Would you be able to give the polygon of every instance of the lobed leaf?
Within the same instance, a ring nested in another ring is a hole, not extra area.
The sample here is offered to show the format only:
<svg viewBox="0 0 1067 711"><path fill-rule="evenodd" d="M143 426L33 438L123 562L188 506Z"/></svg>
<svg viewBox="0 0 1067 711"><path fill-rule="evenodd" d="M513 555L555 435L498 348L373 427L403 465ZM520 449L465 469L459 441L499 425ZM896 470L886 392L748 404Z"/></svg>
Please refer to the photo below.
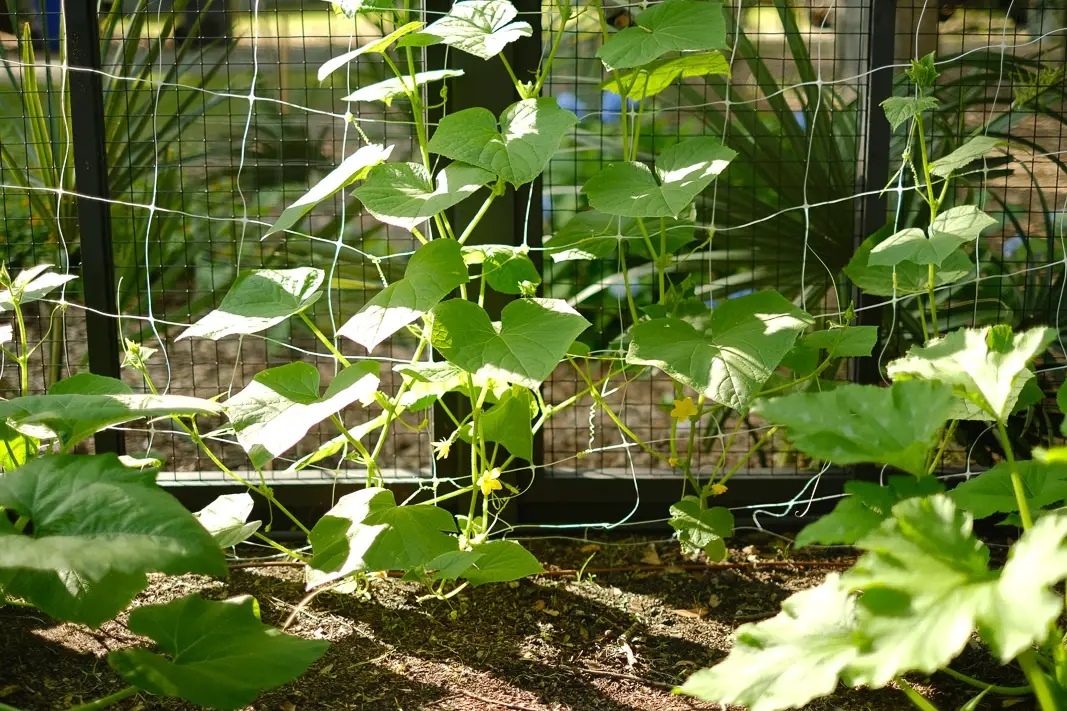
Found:
<svg viewBox="0 0 1067 711"><path fill-rule="evenodd" d="M600 47L596 54L610 71L642 66L657 59L669 51L691 51L727 48L725 23L722 12L722 4L718 2L698 2L691 0L670 0L653 6L637 15L635 19L637 26L625 28L614 35Z"/></svg>
<svg viewBox="0 0 1067 711"><path fill-rule="evenodd" d="M596 260L612 256L624 244L628 253L645 258L651 258L636 218L625 218L600 212L596 210L585 210L577 213L550 238L545 249L554 262L577 260ZM664 228L667 244L667 253L672 254L693 240L695 225L691 219L666 218ZM658 225L648 225L654 246L659 249Z"/></svg>
<svg viewBox="0 0 1067 711"><path fill-rule="evenodd" d="M523 37L530 37L533 33L531 25L523 21L513 22L518 12L509 0L464 0L454 4L447 14L431 24L420 35L432 37L435 43L442 43L483 59L489 59L497 55L509 44Z"/></svg>
<svg viewBox="0 0 1067 711"><path fill-rule="evenodd" d="M383 164L372 169L363 184L353 192L373 216L382 222L410 230L437 213L455 205L493 180L494 174L480 168L460 163L452 163L438 173L435 188L426 167L416 163Z"/></svg>
<svg viewBox="0 0 1067 711"><path fill-rule="evenodd" d="M391 105L393 99L398 96L405 96L419 87L429 83L461 76L465 73L461 70L445 69L419 72L412 76L395 77L360 88L346 96L342 100L351 103L381 101L387 106Z"/></svg>
<svg viewBox="0 0 1067 711"><path fill-rule="evenodd" d="M53 265L43 264L24 269L12 280L10 289L0 290L0 313L14 309L15 303L25 305L42 299L58 288L78 277L71 274L58 274L50 271Z"/></svg>
<svg viewBox="0 0 1067 711"><path fill-rule="evenodd" d="M261 521L246 522L255 505L252 498L246 491L238 494L221 495L194 515L199 522L212 536L219 548L230 548L246 540L261 527Z"/></svg>
<svg viewBox="0 0 1067 711"><path fill-rule="evenodd" d="M986 136L977 136L970 139L949 154L933 162L930 167L931 174L941 177L947 178L953 173L965 167L972 162L991 154L998 147L1007 145L1007 140Z"/></svg>
<svg viewBox="0 0 1067 711"><path fill-rule="evenodd" d="M606 90L618 95L624 99L632 101L640 101L658 94L680 79L711 75L730 75L730 67L725 57L718 51L683 56L658 60L628 72L615 73L599 85L599 89Z"/></svg>

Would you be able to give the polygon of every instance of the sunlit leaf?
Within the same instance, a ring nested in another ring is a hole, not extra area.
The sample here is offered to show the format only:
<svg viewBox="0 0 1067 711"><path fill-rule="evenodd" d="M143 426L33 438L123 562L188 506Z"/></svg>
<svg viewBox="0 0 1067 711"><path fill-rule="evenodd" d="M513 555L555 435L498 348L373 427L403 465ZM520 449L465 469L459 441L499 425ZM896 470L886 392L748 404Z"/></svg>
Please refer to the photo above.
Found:
<svg viewBox="0 0 1067 711"><path fill-rule="evenodd" d="M24 269L13 279L10 289L0 290L0 313L13 309L16 301L23 306L42 299L56 289L77 278L75 275L50 272L52 265L44 264Z"/></svg>
<svg viewBox="0 0 1067 711"><path fill-rule="evenodd" d="M909 120L919 118L926 111L936 110L939 106L939 102L933 97L902 96L904 97L891 97L883 101L881 105L891 126L894 131L901 125Z"/></svg>
<svg viewBox="0 0 1067 711"><path fill-rule="evenodd" d="M412 77L405 75L401 77L395 77L360 88L342 99L351 103L381 101L389 106L395 97L402 96L428 83L463 76L463 70L444 69L419 72Z"/></svg>
<svg viewBox="0 0 1067 711"><path fill-rule="evenodd" d="M596 210L586 210L577 213L552 236L544 249L555 262L602 259L614 255L621 245L625 244L627 253L646 258L650 256L636 218L627 218L603 213ZM695 226L692 220L666 218L664 226L668 254L672 254L693 240ZM646 224L654 248L659 252L661 240L658 221Z"/></svg>
<svg viewBox="0 0 1067 711"><path fill-rule="evenodd" d="M879 296L888 296L926 292L929 282L929 271L928 266L903 262L894 267L871 264L872 250L892 234L892 225L887 225L870 237L858 248L844 271L854 284L868 294ZM962 250L956 250L947 256L935 271L934 288L957 282L975 274L975 265Z"/></svg>
<svg viewBox="0 0 1067 711"><path fill-rule="evenodd" d="M500 540L477 545L473 548L474 552L480 554L471 566L458 576L467 579L472 587L490 583L516 580L544 572L544 569L534 556L516 541Z"/></svg>
<svg viewBox="0 0 1067 711"><path fill-rule="evenodd" d="M997 147L1007 145L1007 141L1001 138L996 138L988 136L975 136L947 155L933 162L930 167L931 174L946 178L954 172L963 168L972 162L993 153Z"/></svg>
<svg viewBox="0 0 1067 711"><path fill-rule="evenodd" d="M494 174L480 168L460 163L452 163L438 173L435 187L426 168L418 163L388 163L372 169L363 185L352 192L376 218L383 222L410 230L435 214L460 202L495 178Z"/></svg>
<svg viewBox="0 0 1067 711"><path fill-rule="evenodd" d="M616 94L631 101L640 101L658 94L680 79L711 75L730 75L729 63L721 53L716 51L657 60L635 70L613 74L598 87Z"/></svg>
<svg viewBox="0 0 1067 711"><path fill-rule="evenodd" d="M691 0L671 0L653 6L637 15L636 26L623 29L602 45L595 55L610 69L622 69L644 65L671 51L691 51L727 48L725 26L722 4L718 2L698 2Z"/></svg>
<svg viewBox="0 0 1067 711"><path fill-rule="evenodd" d="M445 44L483 59L489 59L500 53L506 45L524 37L531 37L533 32L531 25L524 21L513 21L517 14L516 8L507 0L466 0L454 3L447 14L428 26L423 34L431 36L438 42Z"/></svg>
<svg viewBox="0 0 1067 711"><path fill-rule="evenodd" d="M988 470L966 480L951 490L948 495L959 507L967 511L976 519L986 518L998 513L1010 513L1018 511L1018 503L1011 477L1011 466L1003 462ZM1024 460L1015 463L1029 507L1034 511L1067 500L1067 463Z"/></svg>
<svg viewBox="0 0 1067 711"><path fill-rule="evenodd" d="M694 496L686 496L670 507L669 511L671 516L668 522L675 532L684 553L690 556L702 551L706 554L709 560L716 561L725 560L727 553L725 539L733 534L734 520L733 514L727 509L722 507L702 508L700 499Z"/></svg>
<svg viewBox="0 0 1067 711"><path fill-rule="evenodd" d="M463 259L469 265L482 264L482 276L495 291L507 294L533 295L541 281L541 277L529 255L529 248L504 245L473 245L463 247Z"/></svg>
<svg viewBox="0 0 1067 711"><path fill-rule="evenodd" d="M349 64L360 56L367 54L384 54L393 44L403 37L422 28L424 23L420 21L413 21L401 26L382 38L370 42L354 50L330 59L319 68L317 78L321 82L338 69Z"/></svg>
<svg viewBox="0 0 1067 711"><path fill-rule="evenodd" d="M198 521L212 536L220 548L227 548L235 546L248 538L262 526L260 521L246 522L253 509L254 503L250 495L246 492L219 496L207 506L195 514Z"/></svg>

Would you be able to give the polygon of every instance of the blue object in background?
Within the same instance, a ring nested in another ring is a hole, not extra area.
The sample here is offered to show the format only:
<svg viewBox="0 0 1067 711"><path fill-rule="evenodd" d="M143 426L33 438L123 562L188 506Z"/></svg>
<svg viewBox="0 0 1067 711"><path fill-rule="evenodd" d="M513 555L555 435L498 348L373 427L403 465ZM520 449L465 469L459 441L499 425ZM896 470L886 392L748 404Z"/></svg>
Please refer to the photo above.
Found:
<svg viewBox="0 0 1067 711"><path fill-rule="evenodd" d="M621 121L621 114L622 100L619 95L609 91L603 91L601 101L602 121L605 123L617 123ZM627 103L628 109L635 109L640 103L628 98Z"/></svg>
<svg viewBox="0 0 1067 711"><path fill-rule="evenodd" d="M793 113L794 118L801 129L806 131L807 125L806 116L803 110L795 110Z"/></svg>
<svg viewBox="0 0 1067 711"><path fill-rule="evenodd" d="M574 94L570 92L562 92L556 96L557 102L561 108L570 111L580 117L585 113L587 107L584 101L583 101Z"/></svg>
<svg viewBox="0 0 1067 711"><path fill-rule="evenodd" d="M1024 242L1022 238L1018 236L1014 236L1004 241L1002 249L1004 259L1009 259L1015 255L1018 251L1024 247Z"/></svg>
<svg viewBox="0 0 1067 711"><path fill-rule="evenodd" d="M59 53L60 47L62 0L43 0L44 4L43 21L43 27L45 38L51 51ZM39 0L36 0L38 4L38 9L40 9Z"/></svg>

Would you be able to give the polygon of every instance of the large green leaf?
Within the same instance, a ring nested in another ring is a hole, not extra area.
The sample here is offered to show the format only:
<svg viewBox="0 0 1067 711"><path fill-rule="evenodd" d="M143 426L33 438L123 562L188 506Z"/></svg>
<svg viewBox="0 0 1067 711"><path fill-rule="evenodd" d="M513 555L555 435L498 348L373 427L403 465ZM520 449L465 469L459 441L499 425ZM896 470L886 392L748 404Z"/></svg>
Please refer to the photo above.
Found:
<svg viewBox="0 0 1067 711"><path fill-rule="evenodd" d="M991 154L997 147L1007 145L1005 139L986 136L977 136L970 139L954 151L931 164L930 170L933 175L945 178L949 177L952 173L965 167L973 161Z"/></svg>
<svg viewBox="0 0 1067 711"><path fill-rule="evenodd" d="M207 414L219 414L222 407L210 401L186 396L141 394L135 393L121 380L86 373L76 375L54 384L47 395L34 395L0 401L0 421L6 421L9 426L31 436L40 437L48 431L58 437L63 448L68 450L80 441L105 428L142 418Z"/></svg>
<svg viewBox="0 0 1067 711"><path fill-rule="evenodd" d="M807 346L827 352L827 357L837 358L870 356L877 342L878 326L831 326L832 327L805 335L803 341Z"/></svg>
<svg viewBox="0 0 1067 711"><path fill-rule="evenodd" d="M366 54L384 54L392 45L403 37L422 28L424 23L420 21L413 21L399 27L384 37L370 42L356 49L332 58L319 67L317 77L320 82L324 81L329 75L360 57Z"/></svg>
<svg viewBox="0 0 1067 711"><path fill-rule="evenodd" d="M479 107L467 109L448 115L441 119L428 147L432 152L491 171L516 187L534 180L544 169L557 150L565 135L579 120L574 113L561 108L554 97L524 99L509 106L501 114L499 124L491 111Z"/></svg>
<svg viewBox="0 0 1067 711"><path fill-rule="evenodd" d="M541 277L529 255L529 249L524 246L492 245L469 245L463 248L463 258L467 265L482 264L482 276L493 289L501 293L532 296L541 282Z"/></svg>
<svg viewBox="0 0 1067 711"><path fill-rule="evenodd" d="M737 154L713 137L698 137L684 140L664 150L657 159L655 174L643 163L623 162L609 164L584 184L582 192L587 195L591 206L603 213L632 217L676 217L689 207L692 202L729 164ZM673 0L677 3L687 3L689 0Z"/></svg>
<svg viewBox="0 0 1067 711"><path fill-rule="evenodd" d="M951 490L948 495L956 504L978 520L999 513L1011 513L1019 510L1011 477L1011 468L1008 463L1003 462L984 472L963 482ZM1015 463L1029 507L1034 511L1067 500L1067 463L1026 460Z"/></svg>
<svg viewBox="0 0 1067 711"><path fill-rule="evenodd" d="M24 269L12 280L10 289L0 290L0 313L13 309L15 302L24 305L41 300L57 288L77 278L74 274L58 274L50 271L53 265L45 264Z"/></svg>
<svg viewBox="0 0 1067 711"><path fill-rule="evenodd" d="M261 527L261 521L246 522L254 506L253 498L246 492L235 494L221 495L194 515L199 522L212 536L220 548L229 548L243 542Z"/></svg>
<svg viewBox="0 0 1067 711"><path fill-rule="evenodd" d="M489 442L498 443L505 447L509 453L528 462L533 462L533 434L531 422L537 411L537 407L529 390L521 386L515 385L504 393L497 404L485 411L480 420L482 439ZM471 427L467 426L461 432L464 440L470 442Z"/></svg>
<svg viewBox="0 0 1067 711"><path fill-rule="evenodd" d="M432 405L445 393L457 391L468 397L472 396L468 387L468 374L461 368L447 361L434 362L407 363L394 366L394 370L401 374L408 388L400 399L399 404L414 412L423 410ZM495 403L499 398L493 395L498 389L501 396L507 388L507 384L494 387L490 380L474 375L473 380L475 391L473 395L477 399L480 389L488 386L492 388L487 400Z"/></svg>
<svg viewBox="0 0 1067 711"><path fill-rule="evenodd" d="M716 666L693 674L678 691L711 702L727 705L742 705L750 711L774 711L802 707L813 699L830 694L837 688L839 677L860 654L854 631L854 598L835 572L817 587L794 594L782 604L782 612L770 620L742 625L734 634L734 644L728 657Z"/></svg>
<svg viewBox="0 0 1067 711"><path fill-rule="evenodd" d="M798 335L812 323L812 318L776 292L761 292L728 300L712 311L709 333L705 335L683 320L671 318L659 318L637 324L632 330L632 340L625 358L628 363L654 366L715 401L736 409L747 409L752 399L792 347Z"/></svg>
<svg viewBox="0 0 1067 711"><path fill-rule="evenodd" d="M352 192L378 220L410 230L435 214L455 205L494 179L494 174L480 168L460 163L453 163L446 167L437 175L435 188L426 168L419 163L395 163L381 165L372 169L363 185Z"/></svg>
<svg viewBox="0 0 1067 711"><path fill-rule="evenodd" d="M210 601L191 595L166 604L139 607L130 613L128 625L132 632L150 638L168 658L144 649L117 650L110 653L108 660L112 668L129 683L153 694L184 699L195 704L218 709L236 709L252 703L261 691L282 685L298 677L328 649L330 643L320 640L307 640L284 633L260 621L258 602L248 595L223 601Z"/></svg>
<svg viewBox="0 0 1067 711"><path fill-rule="evenodd" d="M456 532L455 522L451 514L443 509L430 505L397 506L392 491L380 488L368 488L339 498L337 503L312 529L310 540L314 555L308 569L308 587L318 586L357 571L410 570L422 567L441 555L458 548L458 540L447 534Z"/></svg>
<svg viewBox="0 0 1067 711"><path fill-rule="evenodd" d="M928 266L903 262L894 267L871 264L872 250L892 234L892 225L887 225L870 237L858 248L844 271L853 282L866 293L878 296L890 296L926 292L929 282L929 271ZM934 286L938 287L954 283L974 274L975 266L962 250L956 250L947 256L935 273Z"/></svg>
<svg viewBox="0 0 1067 711"><path fill-rule="evenodd" d="M730 75L729 63L721 53L715 51L658 60L631 71L613 74L598 87L616 94L632 101L640 101L660 93L676 81L680 79L711 75Z"/></svg>
<svg viewBox="0 0 1067 711"><path fill-rule="evenodd" d="M216 340L229 335L246 335L261 332L304 310L317 301L321 294L319 290L325 274L321 269L307 267L290 269L261 269L240 272L219 306L184 331L177 340L194 337Z"/></svg>
<svg viewBox="0 0 1067 711"><path fill-rule="evenodd" d="M443 69L420 72L416 73L413 77L405 75L401 77L395 77L360 88L342 99L350 103L381 101L389 106L395 97L405 95L428 83L463 76L463 70Z"/></svg>
<svg viewBox="0 0 1067 711"><path fill-rule="evenodd" d="M864 462L887 464L917 476L925 475L927 453L937 443L939 431L951 414L954 402L951 389L938 383L902 382L887 388L859 385L843 385L821 393L798 393L760 403L757 411L770 421L785 426L794 446L814 457L840 465Z"/></svg>
<svg viewBox="0 0 1067 711"><path fill-rule="evenodd" d="M885 487L869 481L848 481L844 487L847 496L840 501L831 513L823 516L800 531L795 544L799 548L815 543L823 545L851 545L875 530L891 515L893 506L900 501L917 496L927 496L944 492L944 487L936 477L928 476L917 478L909 476L890 476Z"/></svg>
<svg viewBox="0 0 1067 711"><path fill-rule="evenodd" d="M511 302L503 308L499 325L494 324L486 312L475 303L455 298L439 304L434 311L433 345L447 360L473 374L535 388L547 378L563 358L574 339L591 324L561 299L522 299Z"/></svg>
<svg viewBox="0 0 1067 711"><path fill-rule="evenodd" d="M305 194L286 208L272 226L263 236L265 238L273 234L288 230L298 223L305 214L322 201L354 182L365 178L370 169L387 160L394 147L370 144L362 147L344 160Z"/></svg>
<svg viewBox="0 0 1067 711"><path fill-rule="evenodd" d="M641 66L653 61L670 51L690 51L727 48L726 35L721 2L699 2L691 0L668 0L640 13L636 18L636 26L624 29L613 36L599 48L596 54L609 69L622 69Z"/></svg>
<svg viewBox="0 0 1067 711"><path fill-rule="evenodd" d="M600 212L596 210L586 210L577 213L552 236L544 249L555 262L602 259L613 255L623 243L628 253L647 258L651 258L636 218L625 218ZM692 220L667 218L664 225L668 255L673 253L693 240L695 226ZM659 251L660 245L659 225L654 223L646 226L654 247Z"/></svg>
<svg viewBox="0 0 1067 711"><path fill-rule="evenodd" d="M256 468L260 469L273 458L284 453L299 442L313 426L357 401L368 401L377 389L379 381L379 362L363 361L345 368L334 377L324 394L319 395L319 370L313 365L303 362L295 362L258 372L251 383L225 403L225 413L233 426L239 442Z"/></svg>
<svg viewBox="0 0 1067 711"><path fill-rule="evenodd" d="M56 455L39 458L0 478L0 506L30 522L20 534L6 517L0 516L0 585L8 594L24 598L55 618L95 626L119 612L147 585L146 573L226 575L225 557L210 535L178 501L155 484L156 469L127 469L114 454L95 455Z"/></svg>
<svg viewBox="0 0 1067 711"><path fill-rule="evenodd" d="M508 582L544 572L544 569L534 556L516 541L500 540L482 544L474 547L473 552L479 554L471 566L457 576L468 580L472 587L495 582Z"/></svg>
<svg viewBox="0 0 1067 711"><path fill-rule="evenodd" d="M888 375L895 380L912 379L936 380L952 386L956 393L998 420L1002 420L1010 414L1026 381L1034 376L1026 366L1056 338L1055 329L1040 327L1014 335L1006 325L979 329L961 329L929 342L927 346L913 346L906 356L890 363L887 368Z"/></svg>
<svg viewBox="0 0 1067 711"><path fill-rule="evenodd" d="M358 343L370 351L398 330L427 313L452 291L468 281L468 272L460 246L455 240L437 239L419 248L409 261L403 278L389 285L366 303L362 309L339 329L337 333Z"/></svg>
<svg viewBox="0 0 1067 711"><path fill-rule="evenodd" d="M722 507L702 508L700 499L690 494L671 506L669 510L671 517L668 522L675 531L683 551L688 556L703 551L711 561L720 561L725 559L727 555L725 539L733 534L734 522L733 514L727 509Z"/></svg>
<svg viewBox="0 0 1067 711"><path fill-rule="evenodd" d="M933 264L938 267L963 244L974 242L985 228L997 224L995 220L972 205L952 208L938 215L930 226L930 238L919 228L908 228L892 235L872 249L868 264L874 266L892 266L905 262L921 265Z"/></svg>
<svg viewBox="0 0 1067 711"><path fill-rule="evenodd" d="M894 131L901 125L907 121L921 117L924 112L934 110L939 107L939 102L934 97L926 97L906 96L904 97L891 97L883 101L881 105L891 126Z"/></svg>
<svg viewBox="0 0 1067 711"><path fill-rule="evenodd" d="M454 4L447 14L428 26L420 35L427 35L439 42L484 59L488 59L500 53L506 45L523 37L532 37L532 27L525 21L513 21L517 14L516 8L507 0L465 0Z"/></svg>

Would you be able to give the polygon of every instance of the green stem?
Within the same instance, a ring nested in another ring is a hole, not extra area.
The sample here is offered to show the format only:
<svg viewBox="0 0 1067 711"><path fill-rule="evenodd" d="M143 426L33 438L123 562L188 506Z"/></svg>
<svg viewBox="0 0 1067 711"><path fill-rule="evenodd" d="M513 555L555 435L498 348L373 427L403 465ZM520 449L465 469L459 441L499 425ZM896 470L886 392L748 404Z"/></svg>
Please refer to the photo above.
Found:
<svg viewBox="0 0 1067 711"><path fill-rule="evenodd" d="M25 324L20 303L14 303L14 310L17 322L19 342L19 352L20 356L16 359L20 375L20 395L25 396L29 395L28 370L28 345Z"/></svg>
<svg viewBox="0 0 1067 711"><path fill-rule="evenodd" d="M939 465L948 444L951 441L958 424L958 420L953 420L945 432L938 450L926 474L933 475Z"/></svg>
<svg viewBox="0 0 1067 711"><path fill-rule="evenodd" d="M303 310L298 315L309 328L319 341L324 344L334 357L346 368L350 366L350 362L345 357L305 313Z"/></svg>
<svg viewBox="0 0 1067 711"><path fill-rule="evenodd" d="M463 487L447 494L437 496L429 500L423 502L419 502L415 505L435 505L439 503L462 495L474 489L474 485Z"/></svg>
<svg viewBox="0 0 1067 711"><path fill-rule="evenodd" d="M916 119L916 124L921 153L921 157L927 194L926 198L930 211L930 220L931 226L937 216L940 205L938 198L934 197L932 178L925 140L922 115ZM936 313L935 286L935 267L931 263L928 270L928 296L930 303L931 321L934 337L938 337L939 333Z"/></svg>
<svg viewBox="0 0 1067 711"><path fill-rule="evenodd" d="M382 478L376 464L367 449L358 439L354 437L338 415L335 414L330 416L331 420L341 433L345 439L359 454L363 456L367 466L367 476L366 483L367 487L372 487L375 476L379 482Z"/></svg>
<svg viewBox="0 0 1067 711"><path fill-rule="evenodd" d="M929 333L921 295L916 294L916 298L918 307L918 311L923 335L923 340L924 344L929 341Z"/></svg>
<svg viewBox="0 0 1067 711"><path fill-rule="evenodd" d="M637 223L641 232L644 243L652 258L657 274L660 303L665 303L665 269L660 259L660 255L654 247L647 229L642 218L637 218Z"/></svg>
<svg viewBox="0 0 1067 711"><path fill-rule="evenodd" d="M277 542L257 530L252 536L256 538L289 557L305 563L309 562L307 558Z"/></svg>
<svg viewBox="0 0 1067 711"><path fill-rule="evenodd" d="M623 277L627 303L633 324L636 325L640 319L632 296L628 272L625 249L625 242L619 242L619 255Z"/></svg>
<svg viewBox="0 0 1067 711"><path fill-rule="evenodd" d="M477 445L480 435L480 420L481 410L489 389L488 385L480 389L476 400L474 395L475 388L472 376L468 373L467 378L472 408L471 455L471 498L468 516L464 533L469 542L471 538L479 491L478 482L480 475L480 469L478 465L479 449Z"/></svg>
<svg viewBox="0 0 1067 711"><path fill-rule="evenodd" d="M698 416L690 418L690 428L687 443L686 456L683 469L683 473L686 479L694 489L694 492L701 496L702 508L705 498L702 494L699 482L692 474L691 465L695 442L695 436L699 425L699 413L702 411L705 399L705 395L701 394L698 399L697 407Z"/></svg>
<svg viewBox="0 0 1067 711"><path fill-rule="evenodd" d="M1010 440L1004 423L998 419L997 424L998 437L1004 450L1010 473L1013 490L1017 503L1024 530L1029 530L1034 524L1026 497L1022 480L1018 470Z"/></svg>
<svg viewBox="0 0 1067 711"><path fill-rule="evenodd" d="M928 267L928 297L930 309L931 323L933 334L935 338L939 336L939 332L936 303L935 286L935 266L931 263Z"/></svg>
<svg viewBox="0 0 1067 711"><path fill-rule="evenodd" d="M1039 667L1032 649L1028 649L1017 656L1017 661L1029 680L1042 711L1057 711L1059 707L1056 702L1048 678Z"/></svg>
<svg viewBox="0 0 1067 711"><path fill-rule="evenodd" d="M917 692L911 685L900 676L894 678L900 688L910 701L917 707L923 711L938 711L937 707L933 705L930 701Z"/></svg>
<svg viewBox="0 0 1067 711"><path fill-rule="evenodd" d="M710 482L725 485L728 480L760 449L772 438L779 428L778 426L774 426L760 439L753 446L730 470L719 482Z"/></svg>
<svg viewBox="0 0 1067 711"><path fill-rule="evenodd" d="M459 244L464 244L471 235L476 227L488 211L495 199L497 194L494 189L482 204L478 211L464 230L458 240Z"/></svg>
<svg viewBox="0 0 1067 711"><path fill-rule="evenodd" d="M68 711L95 711L106 708L114 704L138 693L139 688L131 686L95 701L69 708Z"/></svg>
<svg viewBox="0 0 1067 711"><path fill-rule="evenodd" d="M391 417L385 421L374 449L371 454L372 459L375 463L384 446L385 441L389 432L392 421L398 418L406 408L397 405L389 411ZM424 335L420 340L415 352L410 362L413 364L419 361L427 343L427 337ZM393 402L398 403L409 387L408 382L404 382L400 387Z"/></svg>
<svg viewBox="0 0 1067 711"><path fill-rule="evenodd" d="M982 681L956 671L950 668L946 667L939 670L956 680L973 687L982 690L987 690L991 693L1006 696L1024 696L1032 693L1033 689L1030 685L1022 686L1008 687L991 684Z"/></svg>
<svg viewBox="0 0 1067 711"><path fill-rule="evenodd" d="M510 64L506 58L505 54L502 52L497 56L499 56L510 77L517 92L522 96L524 93L521 87L521 83L519 81Z"/></svg>
<svg viewBox="0 0 1067 711"><path fill-rule="evenodd" d="M554 38L550 52L543 66L539 67L535 85L532 94L535 97L539 96L544 83L548 76L558 50L565 31L569 14L565 15L561 12L561 20L559 29Z"/></svg>
<svg viewBox="0 0 1067 711"><path fill-rule="evenodd" d="M21 534L30 521L29 517L25 516L20 516L14 524L14 528L17 533Z"/></svg>

